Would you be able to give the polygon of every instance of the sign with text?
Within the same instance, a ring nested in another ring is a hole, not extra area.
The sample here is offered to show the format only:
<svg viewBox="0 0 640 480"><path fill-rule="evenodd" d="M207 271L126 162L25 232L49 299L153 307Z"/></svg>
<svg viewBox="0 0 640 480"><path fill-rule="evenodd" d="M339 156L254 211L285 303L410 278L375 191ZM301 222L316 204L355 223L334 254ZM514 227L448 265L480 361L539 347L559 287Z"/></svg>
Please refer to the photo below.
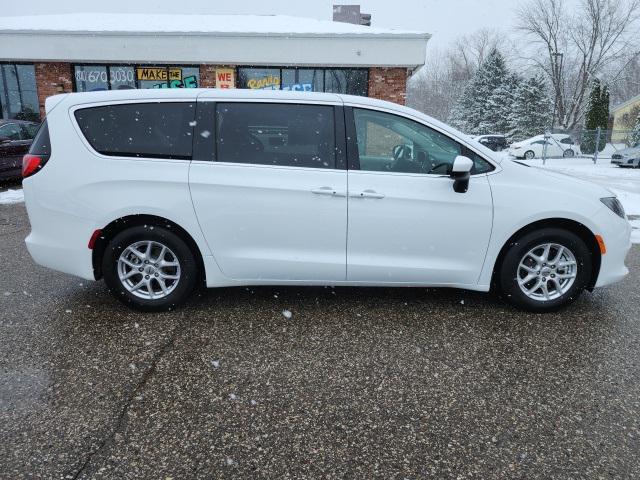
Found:
<svg viewBox="0 0 640 480"><path fill-rule="evenodd" d="M235 70L231 68L217 68L215 71L215 84L216 88L230 89L235 88Z"/></svg>
<svg viewBox="0 0 640 480"><path fill-rule="evenodd" d="M167 79L172 80L182 80L182 69L178 68L171 68L169 69L160 67L156 68L157 67L148 68L140 67L136 69L137 75L137 79L142 81L146 80L157 81L157 80L166 81Z"/></svg>

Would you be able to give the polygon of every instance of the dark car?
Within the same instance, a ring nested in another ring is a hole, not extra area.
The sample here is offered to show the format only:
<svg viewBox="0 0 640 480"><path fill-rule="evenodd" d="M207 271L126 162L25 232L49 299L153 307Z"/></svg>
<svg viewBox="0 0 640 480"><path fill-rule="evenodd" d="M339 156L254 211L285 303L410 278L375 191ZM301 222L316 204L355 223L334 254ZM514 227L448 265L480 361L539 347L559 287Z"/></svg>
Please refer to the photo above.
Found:
<svg viewBox="0 0 640 480"><path fill-rule="evenodd" d="M38 123L20 120L0 119L0 180L16 178L21 176L22 162L22 158L28 151L34 137L39 127Z"/></svg>
<svg viewBox="0 0 640 480"><path fill-rule="evenodd" d="M490 149L494 151L502 151L508 147L508 143L506 137L502 135L481 135L483 136L476 137L475 140Z"/></svg>

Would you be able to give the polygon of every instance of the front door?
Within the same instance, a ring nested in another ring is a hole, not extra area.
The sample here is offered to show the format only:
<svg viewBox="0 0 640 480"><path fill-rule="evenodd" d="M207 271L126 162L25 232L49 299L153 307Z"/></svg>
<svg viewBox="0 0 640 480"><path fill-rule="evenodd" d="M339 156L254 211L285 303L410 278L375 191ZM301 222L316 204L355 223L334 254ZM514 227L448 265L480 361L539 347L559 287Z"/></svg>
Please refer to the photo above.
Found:
<svg viewBox="0 0 640 480"><path fill-rule="evenodd" d="M190 169L190 186L197 217L215 259L224 274L233 279L259 281L344 281L346 276L347 170L337 168L336 135L334 109L332 105L229 102L210 104L205 110L212 110L211 118L198 120L198 131L205 137L216 134L211 143L216 159L195 158Z"/></svg>
<svg viewBox="0 0 640 480"><path fill-rule="evenodd" d="M407 118L386 112L354 108L353 113L357 143L350 151L350 164L353 157L353 149L357 150L356 169L349 169L347 280L361 282L380 282L440 285L475 285L481 272L492 228L492 198L486 173L494 168L491 164L448 136ZM468 155L475 163L467 193L456 193L446 172L457 155Z"/></svg>

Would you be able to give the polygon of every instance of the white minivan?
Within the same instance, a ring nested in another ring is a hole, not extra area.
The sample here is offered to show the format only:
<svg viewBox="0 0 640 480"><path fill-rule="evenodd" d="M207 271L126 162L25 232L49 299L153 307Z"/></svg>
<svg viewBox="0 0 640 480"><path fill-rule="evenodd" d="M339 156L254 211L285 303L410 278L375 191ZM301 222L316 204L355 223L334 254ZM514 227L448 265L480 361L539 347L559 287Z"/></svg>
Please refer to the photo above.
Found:
<svg viewBox="0 0 640 480"><path fill-rule="evenodd" d="M47 117L23 163L24 193L32 230L26 240L29 252L38 264L87 279L104 279L109 289L128 305L143 310L164 310L184 302L197 286L284 285L355 285L452 287L480 291L497 290L516 306L533 311L552 311L575 299L583 290L616 282L629 272L623 263L630 246L630 226L620 203L611 192L599 186L494 157L494 153L459 132L412 109L392 103L348 95L267 91L197 89L189 90L127 90L56 95L46 100Z"/></svg>

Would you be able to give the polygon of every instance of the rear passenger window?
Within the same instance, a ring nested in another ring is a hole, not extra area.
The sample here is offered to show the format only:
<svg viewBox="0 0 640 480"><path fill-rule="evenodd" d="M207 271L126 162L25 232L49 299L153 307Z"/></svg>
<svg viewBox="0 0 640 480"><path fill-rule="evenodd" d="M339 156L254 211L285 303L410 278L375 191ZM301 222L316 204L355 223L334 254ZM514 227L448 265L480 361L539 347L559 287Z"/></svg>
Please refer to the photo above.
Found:
<svg viewBox="0 0 640 480"><path fill-rule="evenodd" d="M195 103L171 103L159 102L155 103L122 104L93 107L76 110L75 117L84 135L93 148L101 154L114 156L164 158L173 159L190 159L192 154L192 137L195 114Z"/></svg>
<svg viewBox="0 0 640 480"><path fill-rule="evenodd" d="M216 108L216 137L217 161L224 162L320 168L336 168L335 146L334 111L333 106L284 104L230 103L217 103Z"/></svg>

